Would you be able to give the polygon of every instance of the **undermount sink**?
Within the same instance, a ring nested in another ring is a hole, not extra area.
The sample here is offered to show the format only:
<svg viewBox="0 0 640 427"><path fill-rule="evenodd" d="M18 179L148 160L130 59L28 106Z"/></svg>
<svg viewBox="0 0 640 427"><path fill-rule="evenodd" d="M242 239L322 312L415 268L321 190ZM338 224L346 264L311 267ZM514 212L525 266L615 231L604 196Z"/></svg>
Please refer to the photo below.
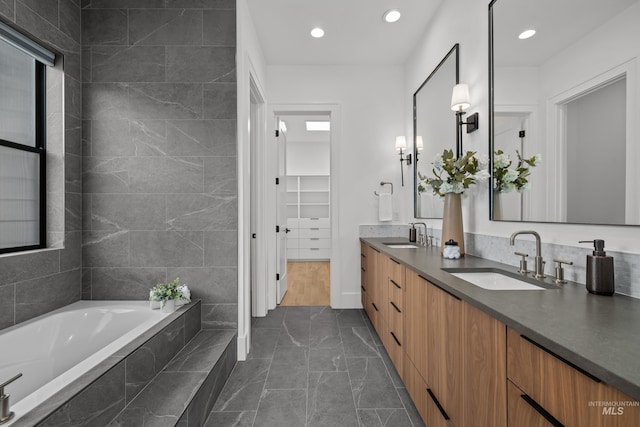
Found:
<svg viewBox="0 0 640 427"><path fill-rule="evenodd" d="M463 280L481 288L489 290L537 290L558 289L558 287L523 276L503 270L490 268L473 268L467 269L445 268L443 270Z"/></svg>
<svg viewBox="0 0 640 427"><path fill-rule="evenodd" d="M417 246L412 244L404 243L384 243L384 245L391 248L400 249L415 249L419 247Z"/></svg>

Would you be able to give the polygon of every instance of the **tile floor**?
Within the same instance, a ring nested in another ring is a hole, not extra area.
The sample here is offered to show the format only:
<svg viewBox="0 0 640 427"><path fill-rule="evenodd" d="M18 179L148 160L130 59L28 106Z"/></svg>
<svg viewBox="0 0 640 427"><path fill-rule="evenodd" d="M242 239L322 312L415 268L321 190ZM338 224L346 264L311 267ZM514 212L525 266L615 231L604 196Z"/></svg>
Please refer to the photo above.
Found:
<svg viewBox="0 0 640 427"><path fill-rule="evenodd" d="M312 426L325 427L370 427L377 426L410 427L423 425L400 379L363 310L333 310L328 307L279 307L263 318L254 318L252 329L253 346L247 361L237 363L207 421L206 427L261 427L265 426L284 427Z"/></svg>

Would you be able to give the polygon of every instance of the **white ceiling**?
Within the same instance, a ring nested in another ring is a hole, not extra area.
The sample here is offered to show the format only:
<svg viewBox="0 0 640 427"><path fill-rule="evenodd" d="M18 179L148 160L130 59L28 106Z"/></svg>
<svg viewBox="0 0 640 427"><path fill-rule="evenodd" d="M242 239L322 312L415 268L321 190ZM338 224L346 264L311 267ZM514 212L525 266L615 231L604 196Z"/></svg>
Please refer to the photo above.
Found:
<svg viewBox="0 0 640 427"><path fill-rule="evenodd" d="M424 33L436 9L443 0L247 0L261 46L269 65L396 65L403 64ZM397 23L389 24L382 20L383 13L390 9L398 9L403 15ZM316 40L310 36L310 30L317 25L325 30L325 37Z"/></svg>
<svg viewBox="0 0 640 427"><path fill-rule="evenodd" d="M330 132L326 131L307 131L305 121L330 121L330 117L327 115L283 115L278 117L286 123L287 132L286 133L286 139L287 143L330 143Z"/></svg>

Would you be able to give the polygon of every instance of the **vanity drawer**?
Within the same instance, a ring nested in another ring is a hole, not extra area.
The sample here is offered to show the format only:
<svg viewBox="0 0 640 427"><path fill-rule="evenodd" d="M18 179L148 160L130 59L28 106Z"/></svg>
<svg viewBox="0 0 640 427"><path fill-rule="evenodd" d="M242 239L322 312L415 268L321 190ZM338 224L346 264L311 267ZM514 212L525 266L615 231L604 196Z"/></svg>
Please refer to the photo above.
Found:
<svg viewBox="0 0 640 427"><path fill-rule="evenodd" d="M382 341L387 352L398 373L402 374L403 369L405 354L402 346L403 338L401 333L394 329L393 320L394 315L390 313L389 324L383 326L383 330Z"/></svg>
<svg viewBox="0 0 640 427"><path fill-rule="evenodd" d="M388 285L388 296L390 304L392 303L402 312L404 309L404 295L405 293L403 288L393 280L389 278Z"/></svg>
<svg viewBox="0 0 640 427"><path fill-rule="evenodd" d="M523 336L513 329L508 328L507 341L507 377L537 405L567 427L576 426L582 427L635 426L640 425L640 408L631 406L621 407L624 412L613 416L602 412L608 407L592 405L591 402L629 402L634 400L588 373L562 360L530 339ZM619 411L619 407L613 407L607 410Z"/></svg>
<svg viewBox="0 0 640 427"><path fill-rule="evenodd" d="M330 259L330 249L326 248L302 248L302 246L299 250L299 259Z"/></svg>
<svg viewBox="0 0 640 427"><path fill-rule="evenodd" d="M299 248L323 248L327 249L330 248L330 239L322 238L299 238Z"/></svg>
<svg viewBox="0 0 640 427"><path fill-rule="evenodd" d="M387 258L387 266L389 279L395 283L398 286L404 290L405 276L405 267L397 261L392 258Z"/></svg>

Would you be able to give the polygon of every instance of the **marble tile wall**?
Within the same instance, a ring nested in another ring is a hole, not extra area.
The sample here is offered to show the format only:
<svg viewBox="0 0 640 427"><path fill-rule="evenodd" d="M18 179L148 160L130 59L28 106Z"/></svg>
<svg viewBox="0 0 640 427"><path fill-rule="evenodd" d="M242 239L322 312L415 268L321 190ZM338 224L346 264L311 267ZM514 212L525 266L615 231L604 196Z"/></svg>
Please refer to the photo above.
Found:
<svg viewBox="0 0 640 427"><path fill-rule="evenodd" d="M55 67L47 69L47 247L51 249L13 254L0 255L0 330L77 301L81 296L81 221L82 195L80 186L82 157L81 132L81 34L80 21L81 13L79 0L41 1L28 0L0 0L0 19L57 51L59 55Z"/></svg>
<svg viewBox="0 0 640 427"><path fill-rule="evenodd" d="M139 299L147 297L149 288L157 283L178 277L191 288L193 297L202 299L203 327L219 329L237 327L237 236L235 0L163 0L127 1L85 0L82 4L83 152L82 180L83 206L82 256L83 260L82 297L86 299Z"/></svg>
<svg viewBox="0 0 640 427"><path fill-rule="evenodd" d="M520 258L512 253L516 251L527 253L531 257L535 256L535 242L531 236L518 236L515 247L510 246L509 239L504 237L465 233L465 251L469 254L518 267ZM546 261L545 271L547 275L555 275L555 269L554 259L560 259L573 262L573 265L565 266L565 279L583 284L586 282L586 256L592 253L592 246L585 244L581 246L573 246L543 243L541 248L543 257ZM640 254L607 251L607 255L614 257L616 293L627 295L640 299ZM360 237L408 237L408 225L360 225ZM434 234L439 246L441 230L435 229ZM543 242L545 236L541 236Z"/></svg>

